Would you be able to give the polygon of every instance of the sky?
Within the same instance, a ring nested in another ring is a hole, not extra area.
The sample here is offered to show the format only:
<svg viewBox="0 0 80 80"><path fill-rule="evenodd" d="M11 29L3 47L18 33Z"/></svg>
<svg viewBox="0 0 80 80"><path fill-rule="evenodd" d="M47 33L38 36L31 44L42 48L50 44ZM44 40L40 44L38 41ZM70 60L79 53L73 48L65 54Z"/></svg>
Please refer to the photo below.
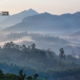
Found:
<svg viewBox="0 0 80 80"><path fill-rule="evenodd" d="M59 14L70 13L74 13L80 11L80 0L0 0L0 11L8 11L11 13L9 14L14 14L20 12L24 10L27 10L31 8L35 10L40 13L44 12L48 12L54 14Z"/></svg>

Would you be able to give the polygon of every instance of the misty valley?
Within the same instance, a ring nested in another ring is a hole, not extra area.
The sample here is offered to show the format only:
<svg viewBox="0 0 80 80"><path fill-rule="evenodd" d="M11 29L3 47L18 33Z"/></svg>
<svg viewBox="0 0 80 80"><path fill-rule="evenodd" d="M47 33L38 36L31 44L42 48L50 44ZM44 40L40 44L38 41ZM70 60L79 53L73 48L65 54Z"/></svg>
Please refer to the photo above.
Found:
<svg viewBox="0 0 80 80"><path fill-rule="evenodd" d="M39 13L36 11L32 9L29 9L13 15L5 16L0 16L0 80L80 80L80 36L80 12L77 12L72 14L68 13L60 15L55 15L50 13L44 12L46 13Z"/></svg>

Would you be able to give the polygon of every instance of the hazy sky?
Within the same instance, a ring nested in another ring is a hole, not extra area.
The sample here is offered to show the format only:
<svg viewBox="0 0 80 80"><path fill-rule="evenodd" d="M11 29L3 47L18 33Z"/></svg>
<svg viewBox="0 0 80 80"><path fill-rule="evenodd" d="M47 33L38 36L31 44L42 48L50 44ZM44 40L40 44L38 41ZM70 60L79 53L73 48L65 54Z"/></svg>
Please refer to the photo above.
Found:
<svg viewBox="0 0 80 80"><path fill-rule="evenodd" d="M80 0L0 0L0 11L8 11L11 13L9 14L14 14L24 10L26 10L30 8L34 9L35 10L40 13L43 12L48 12L54 14L58 14L69 13L73 13L79 11L80 11Z"/></svg>

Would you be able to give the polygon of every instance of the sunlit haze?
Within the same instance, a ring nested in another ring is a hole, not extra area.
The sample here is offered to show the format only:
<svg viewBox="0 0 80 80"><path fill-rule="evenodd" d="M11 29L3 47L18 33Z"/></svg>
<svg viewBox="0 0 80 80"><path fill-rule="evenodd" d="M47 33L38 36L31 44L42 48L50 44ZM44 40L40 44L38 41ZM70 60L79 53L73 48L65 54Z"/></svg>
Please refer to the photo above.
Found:
<svg viewBox="0 0 80 80"><path fill-rule="evenodd" d="M24 10L27 10L31 8L35 10L40 13L44 12L48 12L53 14L57 14L70 13L74 13L78 11L80 11L80 0L0 0L0 11L8 11L11 13L9 14L14 14L20 12Z"/></svg>

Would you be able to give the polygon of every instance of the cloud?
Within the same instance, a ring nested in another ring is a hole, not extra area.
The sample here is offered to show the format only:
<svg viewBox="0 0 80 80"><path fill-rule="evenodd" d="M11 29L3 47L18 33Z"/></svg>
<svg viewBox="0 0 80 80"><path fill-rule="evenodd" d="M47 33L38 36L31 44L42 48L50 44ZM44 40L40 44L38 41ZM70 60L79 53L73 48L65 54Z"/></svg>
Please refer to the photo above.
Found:
<svg viewBox="0 0 80 80"><path fill-rule="evenodd" d="M16 40L12 40L13 42L19 44L17 43L22 43L23 41L30 42L35 42L31 37L27 36L28 37L23 37ZM6 43L11 41L9 40L5 41L0 42L1 47L2 46Z"/></svg>

